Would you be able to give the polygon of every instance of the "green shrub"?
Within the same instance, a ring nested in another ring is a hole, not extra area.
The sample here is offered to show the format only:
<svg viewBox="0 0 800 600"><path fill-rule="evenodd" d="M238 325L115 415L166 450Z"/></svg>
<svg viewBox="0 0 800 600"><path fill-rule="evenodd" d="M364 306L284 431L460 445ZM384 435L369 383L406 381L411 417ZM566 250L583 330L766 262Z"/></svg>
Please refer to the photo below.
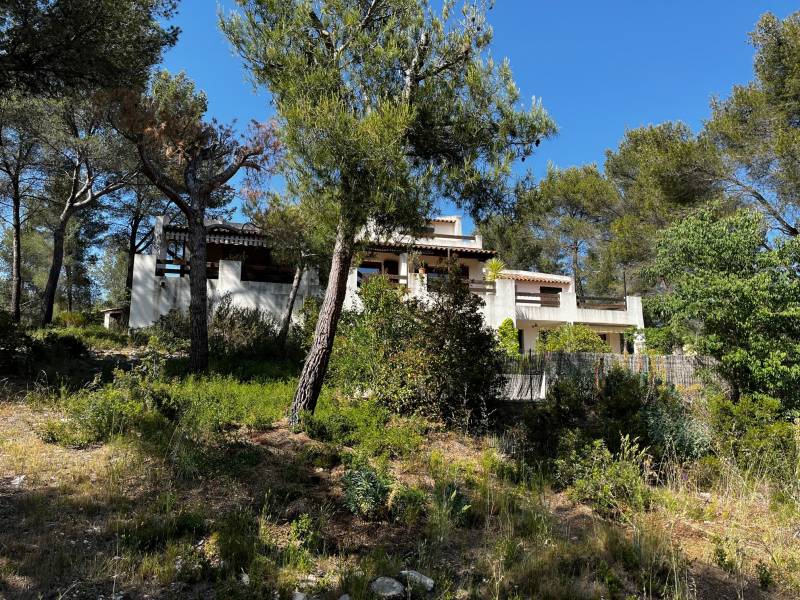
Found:
<svg viewBox="0 0 800 600"><path fill-rule="evenodd" d="M707 455L711 448L713 438L710 425L692 413L691 407L687 403L673 388L665 387L653 401L645 406L643 414L646 426L646 438L655 457L673 457L683 462L696 460Z"/></svg>
<svg viewBox="0 0 800 600"><path fill-rule="evenodd" d="M763 394L743 395L736 402L722 394L713 394L709 400L709 408L712 426L722 451L735 457L738 464L744 468L763 472L780 482L795 481L800 471L800 436L798 432L800 426L789 422L790 415L784 414L780 400Z"/></svg>
<svg viewBox="0 0 800 600"><path fill-rule="evenodd" d="M423 440L422 433L426 424L420 419L396 417L387 409L373 400L342 402L323 397L315 413L305 413L301 418L301 426L311 438L341 446L353 447L371 456L399 457L408 455L419 447Z"/></svg>
<svg viewBox="0 0 800 600"><path fill-rule="evenodd" d="M636 437L648 446L657 459L668 457L686 461L698 458L709 451L712 437L709 426L693 412L691 407L673 387L656 383L643 374L636 374L615 365L596 385L591 375L579 373L559 378L551 384L545 400L528 408L524 416L525 427L532 450L541 457L554 457L568 432L580 430L582 440L602 439L612 453L619 449L619 443L623 436Z"/></svg>
<svg viewBox="0 0 800 600"><path fill-rule="evenodd" d="M620 444L620 451L616 454L612 454L600 439L582 448L577 454L558 459L558 466L562 474L561 479L565 481L573 479L569 493L573 499L591 504L601 514L612 517L617 517L630 511L640 511L648 509L652 501L652 494L646 482L646 477L649 471L649 458L644 449L640 449L636 441L632 441L627 437L623 437Z"/></svg>
<svg viewBox="0 0 800 600"><path fill-rule="evenodd" d="M85 314L80 312L63 311L58 314L54 320L55 324L67 327L73 327L77 328L82 327L88 324L89 320Z"/></svg>
<svg viewBox="0 0 800 600"><path fill-rule="evenodd" d="M340 325L331 364L331 380L350 396L374 398L397 414L416 413L466 427L487 422L491 404L499 397L502 384L502 363L493 331L485 326L481 312L482 299L470 292L455 272L437 280L429 302L423 303L404 297L403 292L383 277L375 277L366 282L359 291L363 310L345 314Z"/></svg>
<svg viewBox="0 0 800 600"><path fill-rule="evenodd" d="M587 326L580 324L565 324L553 330L547 331L543 341L536 347L541 352L585 352L608 353L612 351L610 346L601 339L599 335Z"/></svg>
<svg viewBox="0 0 800 600"><path fill-rule="evenodd" d="M507 318L501 322L497 330L498 342L500 349L506 354L511 357L518 357L520 353L518 331L511 318Z"/></svg>
<svg viewBox="0 0 800 600"><path fill-rule="evenodd" d="M233 303L229 294L221 299L212 312L209 327L209 351L219 356L229 355L244 356L263 356L273 350L277 329L275 321L271 314L257 308L250 308L238 306Z"/></svg>
<svg viewBox="0 0 800 600"><path fill-rule="evenodd" d="M210 541L215 546L226 572L238 574L250 564L256 553L258 540L256 520L253 514L247 509L241 508L232 511L224 515L217 528L212 534Z"/></svg>
<svg viewBox="0 0 800 600"><path fill-rule="evenodd" d="M405 525L407 527L412 527L419 523L425 516L427 503L427 493L423 490L415 487L411 487L398 483L393 486L390 494L388 498L388 506L390 517L394 522Z"/></svg>
<svg viewBox="0 0 800 600"><path fill-rule="evenodd" d="M175 309L162 316L152 325L140 329L135 333L139 337L147 337L149 346L161 350L169 352L178 352L187 351L190 344L191 328L188 313Z"/></svg>
<svg viewBox="0 0 800 600"><path fill-rule="evenodd" d="M30 374L34 368L35 354L36 349L33 339L25 333L24 329L13 321L10 313L0 310L0 376L14 375L19 376L25 376Z"/></svg>
<svg viewBox="0 0 800 600"><path fill-rule="evenodd" d="M367 519L374 519L380 516L386 508L386 503L391 483L387 476L380 474L365 463L354 467L346 471L342 480L344 491L344 504L352 513Z"/></svg>

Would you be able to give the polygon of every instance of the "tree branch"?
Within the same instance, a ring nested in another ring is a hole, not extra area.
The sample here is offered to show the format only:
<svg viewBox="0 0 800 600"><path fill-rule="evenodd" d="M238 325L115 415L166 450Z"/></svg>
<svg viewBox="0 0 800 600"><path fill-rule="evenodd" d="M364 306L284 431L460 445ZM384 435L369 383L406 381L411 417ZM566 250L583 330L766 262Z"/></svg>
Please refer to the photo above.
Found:
<svg viewBox="0 0 800 600"><path fill-rule="evenodd" d="M180 186L154 165L150 160L146 153L142 143L140 141L136 143L137 149L142 165L142 171L162 193L174 203L180 210L186 214L190 213L190 208L180 192Z"/></svg>

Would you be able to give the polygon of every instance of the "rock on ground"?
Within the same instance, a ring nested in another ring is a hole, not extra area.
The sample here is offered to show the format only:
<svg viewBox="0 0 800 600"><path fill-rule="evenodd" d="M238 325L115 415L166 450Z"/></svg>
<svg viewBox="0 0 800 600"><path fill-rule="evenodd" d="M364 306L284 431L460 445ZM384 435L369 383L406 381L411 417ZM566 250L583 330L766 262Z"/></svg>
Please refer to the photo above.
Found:
<svg viewBox="0 0 800 600"><path fill-rule="evenodd" d="M387 600L401 600L405 595L405 588L400 582L390 577L381 576L374 580L370 586L370 590L379 598Z"/></svg>
<svg viewBox="0 0 800 600"><path fill-rule="evenodd" d="M404 570L400 572L400 577L411 589L420 589L429 592L433 591L435 584L433 579L413 570Z"/></svg>

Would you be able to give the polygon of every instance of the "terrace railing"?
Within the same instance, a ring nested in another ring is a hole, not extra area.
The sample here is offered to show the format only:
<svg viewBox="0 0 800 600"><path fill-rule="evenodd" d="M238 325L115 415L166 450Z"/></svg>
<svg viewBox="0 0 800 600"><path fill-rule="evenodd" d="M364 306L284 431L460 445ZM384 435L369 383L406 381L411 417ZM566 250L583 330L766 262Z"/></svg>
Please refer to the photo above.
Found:
<svg viewBox="0 0 800 600"><path fill-rule="evenodd" d="M368 280L375 277L384 277L388 280L390 284L402 287L408 287L408 277L405 275L397 275L381 273L367 273L357 272L357 283L358 287Z"/></svg>
<svg viewBox="0 0 800 600"><path fill-rule="evenodd" d="M559 294L532 292L524 292L516 291L516 304L535 306L548 307L557 308L561 306L561 299Z"/></svg>
<svg viewBox="0 0 800 600"><path fill-rule="evenodd" d="M158 259L156 262L156 276L174 276L183 277L190 274L190 266L188 260L178 259ZM206 262L207 279L217 279L219 275L219 262Z"/></svg>
<svg viewBox="0 0 800 600"><path fill-rule="evenodd" d="M609 310L614 310L623 311L627 310L627 302L626 298L597 296L579 296L577 299L577 304L578 308L588 309Z"/></svg>

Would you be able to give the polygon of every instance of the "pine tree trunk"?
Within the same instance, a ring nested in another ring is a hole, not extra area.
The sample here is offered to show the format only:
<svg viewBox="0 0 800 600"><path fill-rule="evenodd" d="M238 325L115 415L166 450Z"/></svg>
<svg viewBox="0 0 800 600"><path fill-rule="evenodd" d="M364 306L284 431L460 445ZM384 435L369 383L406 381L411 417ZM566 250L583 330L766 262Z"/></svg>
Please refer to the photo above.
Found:
<svg viewBox="0 0 800 600"><path fill-rule="evenodd" d="M66 283L67 299L67 310L72 313L73 309L73 284L72 269L68 262L65 268Z"/></svg>
<svg viewBox="0 0 800 600"><path fill-rule="evenodd" d="M353 256L354 238L353 230L340 220L334 248L329 279L325 295L319 314L313 343L306 358L298 383L291 409L290 422L294 425L298 424L301 413L305 411L314 412L327 369L344 300L351 261Z"/></svg>
<svg viewBox="0 0 800 600"><path fill-rule="evenodd" d="M197 209L197 203L193 203L194 209L189 218L189 225L190 257L189 262L190 270L189 274L190 282L190 321L191 335L189 365L190 371L194 373L201 373L207 370L208 364L208 326L207 303L206 231L203 217L204 213L203 208Z"/></svg>
<svg viewBox="0 0 800 600"><path fill-rule="evenodd" d="M572 268L573 272L573 277L575 281L575 288L577 297L580 298L583 296L583 288L582 283L580 278L579 265L579 248L578 244L573 244Z"/></svg>
<svg viewBox="0 0 800 600"><path fill-rule="evenodd" d="M287 306L282 317L281 323L277 338L277 344L279 348L285 348L287 338L292 319L292 315L294 306L301 282L304 270L303 266L299 264L296 268L292 285L288 299Z"/></svg>
<svg viewBox="0 0 800 600"><path fill-rule="evenodd" d="M136 252L136 240L138 233L138 221L134 221L132 225L127 252L126 277L125 286L125 299L130 307L132 292L134 269L134 264ZM124 311L124 325L127 326L130 315L130 310Z"/></svg>
<svg viewBox="0 0 800 600"><path fill-rule="evenodd" d="M63 216L53 232L53 255L43 298L43 303L41 325L46 326L52 322L54 305L60 273L63 265L64 251L64 240L67 221Z"/></svg>
<svg viewBox="0 0 800 600"><path fill-rule="evenodd" d="M21 298L22 288L21 265L21 231L20 202L19 195L15 193L13 200L12 233L12 260L11 313L13 321L19 323L21 319Z"/></svg>

